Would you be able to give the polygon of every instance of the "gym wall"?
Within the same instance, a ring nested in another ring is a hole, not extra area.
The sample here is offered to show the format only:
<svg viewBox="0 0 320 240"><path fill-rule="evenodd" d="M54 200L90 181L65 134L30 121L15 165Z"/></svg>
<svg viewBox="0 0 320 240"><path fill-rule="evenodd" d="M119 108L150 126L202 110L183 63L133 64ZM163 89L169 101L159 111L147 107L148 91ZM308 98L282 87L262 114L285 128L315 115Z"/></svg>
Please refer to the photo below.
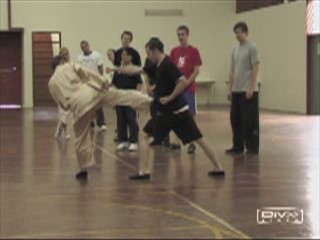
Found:
<svg viewBox="0 0 320 240"><path fill-rule="evenodd" d="M236 21L243 20L247 22L249 27L249 36L257 45L260 53L261 63L261 90L260 107L267 109L304 113L306 112L306 54L305 15L306 3L302 1L287 3L244 13L236 14L236 5L234 1L174 1L170 2L126 1L95 1L30 1L12 1L12 27L21 27L25 28L24 39L24 107L33 107L32 76L32 48L31 35L32 31L61 31L62 39L62 44L70 49L71 57L74 61L81 51L79 44L82 39L88 40L92 48L102 53L105 65L109 64L106 57L106 50L111 47L116 48L120 47L120 36L122 31L126 29L131 30L134 35L132 44L140 53L143 59L145 58L144 45L151 36L159 36L165 44L165 50L168 54L173 46L177 46L176 27L181 24L187 24L191 29L190 43L198 47L202 56L203 64L198 80L215 80L214 96L211 102L217 104L228 104L226 97L227 92L226 81L229 75L231 51L237 42L232 31L233 26ZM182 16L145 16L143 12L147 9L180 9L184 12ZM199 86L197 95L199 105L207 102L209 90ZM6 2L1 1L1 29L7 29Z"/></svg>

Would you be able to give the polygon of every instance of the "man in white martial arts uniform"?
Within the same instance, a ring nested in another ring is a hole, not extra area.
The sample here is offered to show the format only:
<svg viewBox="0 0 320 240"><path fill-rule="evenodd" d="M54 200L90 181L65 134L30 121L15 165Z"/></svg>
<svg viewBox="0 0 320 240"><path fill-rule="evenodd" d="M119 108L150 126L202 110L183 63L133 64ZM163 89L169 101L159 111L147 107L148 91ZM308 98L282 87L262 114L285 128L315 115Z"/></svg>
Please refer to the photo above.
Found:
<svg viewBox="0 0 320 240"><path fill-rule="evenodd" d="M56 103L64 109L73 112L75 139L76 154L80 170L76 175L76 179L87 179L87 169L95 164L93 153L92 141L90 134L90 122L96 111L99 108L104 104L113 107L117 105L129 106L135 109L142 109L147 111L150 107L152 99L146 95L136 90L121 90L110 88L107 80L98 74L78 64L70 62L58 55L58 66L56 66L55 71L49 82L48 86L51 94Z"/></svg>

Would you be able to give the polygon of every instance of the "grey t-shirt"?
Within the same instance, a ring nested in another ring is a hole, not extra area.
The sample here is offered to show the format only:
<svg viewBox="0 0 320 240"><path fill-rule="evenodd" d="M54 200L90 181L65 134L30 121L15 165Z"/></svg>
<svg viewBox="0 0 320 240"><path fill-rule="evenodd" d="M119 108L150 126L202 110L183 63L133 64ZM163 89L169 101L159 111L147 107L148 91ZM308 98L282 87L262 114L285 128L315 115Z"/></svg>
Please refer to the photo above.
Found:
<svg viewBox="0 0 320 240"><path fill-rule="evenodd" d="M246 92L247 89L249 85L252 80L253 74L253 68L254 64L259 63L258 53L257 50L256 46L252 43L248 41L248 42L243 45L240 45L234 48L232 54L232 61L234 68L234 83L232 88L232 92ZM255 89L255 91L258 91L258 84L256 84Z"/></svg>

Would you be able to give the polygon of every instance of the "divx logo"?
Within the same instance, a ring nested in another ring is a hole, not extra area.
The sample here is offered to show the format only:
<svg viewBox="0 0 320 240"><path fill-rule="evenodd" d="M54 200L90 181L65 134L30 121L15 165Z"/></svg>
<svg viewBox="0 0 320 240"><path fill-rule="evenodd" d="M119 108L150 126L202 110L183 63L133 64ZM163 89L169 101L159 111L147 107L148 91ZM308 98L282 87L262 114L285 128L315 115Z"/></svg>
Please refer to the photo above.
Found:
<svg viewBox="0 0 320 240"><path fill-rule="evenodd" d="M277 223L296 224L302 224L303 222L303 209L301 209L294 207L265 207L257 209L257 223L266 225L267 224Z"/></svg>

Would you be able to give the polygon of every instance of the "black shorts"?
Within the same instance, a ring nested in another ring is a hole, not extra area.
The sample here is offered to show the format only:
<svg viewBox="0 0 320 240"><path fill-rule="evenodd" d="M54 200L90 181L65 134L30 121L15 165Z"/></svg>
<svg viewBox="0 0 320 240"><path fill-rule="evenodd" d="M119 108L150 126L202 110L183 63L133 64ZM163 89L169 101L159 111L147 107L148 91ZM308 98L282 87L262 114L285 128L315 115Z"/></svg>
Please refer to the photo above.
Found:
<svg viewBox="0 0 320 240"><path fill-rule="evenodd" d="M144 132L153 137L156 143L161 143L172 129L178 137L179 137L183 144L187 144L191 142L195 141L203 137L203 136L193 118L189 111L186 111L182 113L167 115L167 114L151 118L147 123L144 128Z"/></svg>

